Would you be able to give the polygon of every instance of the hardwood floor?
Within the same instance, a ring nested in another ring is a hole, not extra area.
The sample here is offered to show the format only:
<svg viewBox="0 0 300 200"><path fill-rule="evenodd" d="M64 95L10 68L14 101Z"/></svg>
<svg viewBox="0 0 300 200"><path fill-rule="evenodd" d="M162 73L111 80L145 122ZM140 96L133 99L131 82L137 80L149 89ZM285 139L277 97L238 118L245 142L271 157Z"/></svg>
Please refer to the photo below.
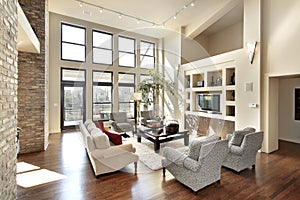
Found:
<svg viewBox="0 0 300 200"><path fill-rule="evenodd" d="M138 174L133 174L134 168L133 164L128 166L121 171L100 176L99 180L95 177L86 153L78 137L77 133L73 132L50 135L48 149L42 152L20 155L18 157L18 162L24 162L65 175L64 179L27 188L18 186L18 199L28 199L32 200L49 199L69 200L86 199L176 199L184 200L203 199L276 199L289 199L293 200L300 199L300 145L286 142L280 141L280 150L271 154L258 153L256 168L244 170L238 174L226 168L222 168L221 184L215 183L202 189L195 195L191 190L180 183L167 171L165 177L162 176L162 170L155 171L151 171L141 163L138 163Z"/></svg>

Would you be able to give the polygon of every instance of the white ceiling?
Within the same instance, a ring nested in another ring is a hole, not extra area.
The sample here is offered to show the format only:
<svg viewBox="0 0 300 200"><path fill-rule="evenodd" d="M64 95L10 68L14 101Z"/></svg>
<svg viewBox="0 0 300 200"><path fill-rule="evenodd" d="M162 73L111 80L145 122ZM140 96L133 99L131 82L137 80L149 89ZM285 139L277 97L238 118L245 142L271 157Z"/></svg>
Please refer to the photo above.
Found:
<svg viewBox="0 0 300 200"><path fill-rule="evenodd" d="M165 21L170 18L163 28L153 27L152 24L143 22L141 21L138 25L136 19L129 18L125 16L121 19L118 18L118 14L104 10L103 13L99 13L99 8L85 4L81 7L79 6L79 2L75 0L49 0L49 11L52 12L101 24L121 29L123 30L136 32L159 38L164 36L169 31L163 31L166 29L177 30L181 27L185 27L192 31L188 34L192 34L192 32L202 25L204 19L212 18L224 7L231 5L235 5L243 0L195 0L195 6L186 8L178 15L176 20L173 19L173 16L186 5L192 1L190 0L125 0L82 0L85 2L109 9L138 18L153 22L157 24L161 24ZM84 13L90 13L90 15Z"/></svg>

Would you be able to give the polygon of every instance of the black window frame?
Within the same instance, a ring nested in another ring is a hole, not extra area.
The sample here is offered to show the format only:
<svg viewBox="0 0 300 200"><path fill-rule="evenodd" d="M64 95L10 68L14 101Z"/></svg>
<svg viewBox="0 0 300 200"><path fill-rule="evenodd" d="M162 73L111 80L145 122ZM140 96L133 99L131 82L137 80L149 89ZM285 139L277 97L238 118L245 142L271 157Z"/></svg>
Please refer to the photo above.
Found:
<svg viewBox="0 0 300 200"><path fill-rule="evenodd" d="M134 38L121 35L119 35L118 38L118 66L121 67L136 68L136 39ZM132 52L124 51L120 51L120 50L119 46L120 48L119 39L120 37L123 38L131 40L135 41L134 42L134 50L133 54ZM120 65L120 53L131 54L135 55L134 56L134 66L132 66Z"/></svg>
<svg viewBox="0 0 300 200"><path fill-rule="evenodd" d="M61 26L60 33L61 31L61 36L60 40L61 38L60 45L61 43L60 50L61 56L61 60L66 61L78 62L85 63L86 61L86 50L87 36L86 27L81 26L68 23L64 22L61 22ZM76 43L70 42L66 42L62 40L63 33L62 29L63 25L69 26L77 28L84 29L85 32L84 37L85 37L84 40L84 45ZM63 59L62 57L63 47L62 49L63 43L76 45L80 46L84 46L85 50L84 51L84 61L78 60L67 59Z"/></svg>
<svg viewBox="0 0 300 200"><path fill-rule="evenodd" d="M110 103L111 105L111 113L113 110L113 73L115 72L111 71L96 70L92 70L92 86L111 86L111 96L112 98ZM110 73L111 75L111 82L94 82L94 72ZM98 105L105 104L109 104L109 102L94 102L94 92L92 87L92 113L94 110L94 104L100 104ZM109 118L107 119L99 119L102 121L108 121L109 119ZM94 117L94 112L93 115Z"/></svg>
<svg viewBox="0 0 300 200"><path fill-rule="evenodd" d="M153 70L154 68L155 67L151 68L153 69L147 68L142 67L141 62L142 64L141 58L147 56L145 57L149 57L154 58L154 61L153 66L155 66L156 60L156 53L155 55L156 49L156 44L154 42L150 42L145 40L141 40L140 43L140 45L143 41L145 43L152 44L153 46L153 56L150 56L146 54L142 54L140 50L140 68L143 69ZM140 47L141 49L141 44Z"/></svg>
<svg viewBox="0 0 300 200"><path fill-rule="evenodd" d="M95 64L99 64L103 65L112 66L113 64L114 51L113 48L114 50L113 41L113 33L111 33L107 32L94 29L92 31L92 63ZM110 35L111 35L111 49L104 48L100 47L94 46L93 42L94 40L93 32L94 34L94 32ZM112 52L112 57L111 64L104 63L100 63L94 62L94 49L98 49L109 50Z"/></svg>
<svg viewBox="0 0 300 200"><path fill-rule="evenodd" d="M138 76L134 73L119 72L118 75L118 79L120 74L133 75L134 77L134 83L124 83L120 82L119 78L118 81L118 88L121 87L133 87L133 91L136 91L136 76ZM134 104L134 101L129 100L129 102L120 102L118 97L118 112L120 108L119 104L121 103L125 103ZM119 89L118 91L118 95L120 95L119 93Z"/></svg>

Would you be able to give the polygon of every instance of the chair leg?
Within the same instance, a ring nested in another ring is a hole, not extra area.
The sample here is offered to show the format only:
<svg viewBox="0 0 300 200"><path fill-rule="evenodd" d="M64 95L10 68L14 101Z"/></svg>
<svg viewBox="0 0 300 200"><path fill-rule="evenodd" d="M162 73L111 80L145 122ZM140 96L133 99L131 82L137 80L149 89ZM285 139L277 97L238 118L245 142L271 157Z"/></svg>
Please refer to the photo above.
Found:
<svg viewBox="0 0 300 200"><path fill-rule="evenodd" d="M252 165L252 168L255 169L255 165L256 164Z"/></svg>
<svg viewBox="0 0 300 200"><path fill-rule="evenodd" d="M220 184L221 184L221 180L218 180L217 183Z"/></svg>
<svg viewBox="0 0 300 200"><path fill-rule="evenodd" d="M165 167L163 167L163 177L165 177L165 173L166 171Z"/></svg>
<svg viewBox="0 0 300 200"><path fill-rule="evenodd" d="M137 162L134 162L135 173L137 173Z"/></svg>

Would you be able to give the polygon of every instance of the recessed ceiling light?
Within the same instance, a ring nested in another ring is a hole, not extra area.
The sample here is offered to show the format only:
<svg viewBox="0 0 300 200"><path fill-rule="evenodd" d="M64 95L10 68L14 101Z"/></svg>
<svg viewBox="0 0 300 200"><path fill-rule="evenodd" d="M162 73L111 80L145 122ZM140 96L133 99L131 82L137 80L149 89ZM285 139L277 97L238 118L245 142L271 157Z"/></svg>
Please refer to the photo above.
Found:
<svg viewBox="0 0 300 200"><path fill-rule="evenodd" d="M79 6L82 7L83 7L83 5L80 1Z"/></svg>
<svg viewBox="0 0 300 200"><path fill-rule="evenodd" d="M122 15L121 14L118 16L120 20L121 18L122 20Z"/></svg>
<svg viewBox="0 0 300 200"><path fill-rule="evenodd" d="M191 7L194 7L195 3L193 1L191 4Z"/></svg>

